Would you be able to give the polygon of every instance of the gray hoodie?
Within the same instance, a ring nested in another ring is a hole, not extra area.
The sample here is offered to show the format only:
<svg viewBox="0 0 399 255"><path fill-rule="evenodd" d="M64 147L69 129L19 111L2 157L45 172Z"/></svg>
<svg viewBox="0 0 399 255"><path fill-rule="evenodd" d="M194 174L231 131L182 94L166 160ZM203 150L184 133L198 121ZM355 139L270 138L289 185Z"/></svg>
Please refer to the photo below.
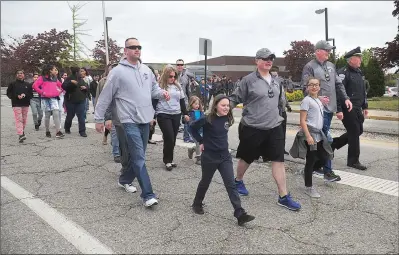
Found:
<svg viewBox="0 0 399 255"><path fill-rule="evenodd" d="M152 99L158 99L163 96L164 91L160 88L152 71L144 64L131 65L125 58L119 62L119 65L112 69L107 77L106 85L97 100L96 109L94 118L96 123L103 123L105 112L112 102L113 106L113 119L117 118L122 123L132 123L141 124L148 123L153 119L154 111L152 104Z"/></svg>

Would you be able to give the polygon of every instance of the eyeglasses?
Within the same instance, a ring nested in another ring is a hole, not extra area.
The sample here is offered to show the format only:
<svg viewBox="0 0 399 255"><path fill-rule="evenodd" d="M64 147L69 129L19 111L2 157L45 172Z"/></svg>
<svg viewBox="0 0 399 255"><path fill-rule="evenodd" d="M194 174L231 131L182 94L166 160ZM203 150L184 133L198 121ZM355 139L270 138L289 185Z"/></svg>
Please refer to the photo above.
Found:
<svg viewBox="0 0 399 255"><path fill-rule="evenodd" d="M126 46L125 48L133 50L137 50L135 49L141 50L142 48L142 46L138 45L134 45L130 46Z"/></svg>
<svg viewBox="0 0 399 255"><path fill-rule="evenodd" d="M176 64L176 66L184 66L184 64Z"/></svg>
<svg viewBox="0 0 399 255"><path fill-rule="evenodd" d="M169 78L172 79L172 78L176 79L177 78L176 74L175 76L170 75Z"/></svg>
<svg viewBox="0 0 399 255"><path fill-rule="evenodd" d="M315 84L311 83L306 86L316 88L321 86L319 84Z"/></svg>

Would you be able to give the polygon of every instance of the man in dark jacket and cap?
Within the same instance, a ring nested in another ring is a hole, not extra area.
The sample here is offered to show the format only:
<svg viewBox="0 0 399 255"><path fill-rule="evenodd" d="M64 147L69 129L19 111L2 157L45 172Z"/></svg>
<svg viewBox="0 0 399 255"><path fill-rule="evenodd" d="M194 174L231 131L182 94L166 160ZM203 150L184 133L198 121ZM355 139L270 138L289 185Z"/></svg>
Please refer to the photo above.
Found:
<svg viewBox="0 0 399 255"><path fill-rule="evenodd" d="M344 105L343 98L338 98L337 103L338 112L343 112L343 117L342 121L345 127L347 132L339 137L333 139L332 148L335 149L339 149L347 144L348 144L348 151L347 166L362 170L366 170L367 168L359 162L360 150L360 136L363 132L363 123L368 114L367 92L362 72L360 68L362 57L360 46L347 53L344 57L347 61L348 65L342 68L337 72L342 81L343 84L353 106L352 111L350 111L345 107L341 107Z"/></svg>

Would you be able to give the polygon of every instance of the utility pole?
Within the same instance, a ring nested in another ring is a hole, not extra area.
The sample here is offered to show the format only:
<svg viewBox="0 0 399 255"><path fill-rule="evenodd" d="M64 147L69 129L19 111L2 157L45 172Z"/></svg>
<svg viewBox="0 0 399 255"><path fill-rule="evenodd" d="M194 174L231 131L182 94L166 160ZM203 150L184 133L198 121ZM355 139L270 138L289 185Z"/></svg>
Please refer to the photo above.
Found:
<svg viewBox="0 0 399 255"><path fill-rule="evenodd" d="M107 22L105 12L105 3L103 0L102 3L103 14L104 30L104 36L105 46L106 62L106 67L109 63L109 58L108 41L108 37Z"/></svg>

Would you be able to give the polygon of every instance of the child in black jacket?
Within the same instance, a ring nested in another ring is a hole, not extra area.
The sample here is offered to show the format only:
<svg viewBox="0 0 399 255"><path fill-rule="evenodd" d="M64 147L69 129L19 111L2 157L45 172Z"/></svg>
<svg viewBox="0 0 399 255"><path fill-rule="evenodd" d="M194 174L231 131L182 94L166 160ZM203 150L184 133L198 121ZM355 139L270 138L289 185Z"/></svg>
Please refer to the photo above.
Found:
<svg viewBox="0 0 399 255"><path fill-rule="evenodd" d="M234 215L238 220L238 225L242 225L247 222L252 221L255 217L247 214L241 206L241 200L235 184L232 158L229 152L228 145L228 133L229 127L233 124L234 120L230 106L230 100L224 95L219 95L215 97L209 116L204 116L190 124L191 132L196 141L200 144L200 148L202 152L201 157L202 178L198 186L195 198L192 206L195 213L200 214L204 214L203 205L203 200L211 182L215 171L219 170L234 209ZM203 129L203 137L200 133L201 128Z"/></svg>

